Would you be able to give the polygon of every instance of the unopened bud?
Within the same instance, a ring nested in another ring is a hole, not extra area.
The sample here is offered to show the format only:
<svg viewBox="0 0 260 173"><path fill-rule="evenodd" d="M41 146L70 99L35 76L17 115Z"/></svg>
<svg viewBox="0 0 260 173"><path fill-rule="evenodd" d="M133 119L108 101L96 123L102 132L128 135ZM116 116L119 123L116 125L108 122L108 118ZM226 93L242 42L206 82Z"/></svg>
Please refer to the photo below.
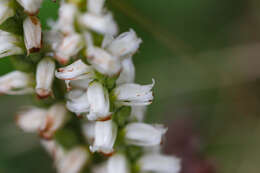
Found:
<svg viewBox="0 0 260 173"><path fill-rule="evenodd" d="M41 98L45 98L49 96L52 92L52 85L54 77L55 66L55 62L51 59L49 58L45 58L39 62L37 66L36 77L36 91L37 95Z"/></svg>
<svg viewBox="0 0 260 173"><path fill-rule="evenodd" d="M28 53L36 52L40 50L42 46L42 33L41 24L38 18L33 16L31 17L27 17L24 22L23 24L24 34L24 39L26 48Z"/></svg>

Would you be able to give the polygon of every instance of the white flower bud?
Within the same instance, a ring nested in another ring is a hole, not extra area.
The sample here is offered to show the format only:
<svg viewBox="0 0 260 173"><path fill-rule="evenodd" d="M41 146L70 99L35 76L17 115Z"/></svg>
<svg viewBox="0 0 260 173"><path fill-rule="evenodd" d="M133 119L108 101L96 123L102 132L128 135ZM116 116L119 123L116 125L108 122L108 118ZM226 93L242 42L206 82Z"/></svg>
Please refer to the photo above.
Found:
<svg viewBox="0 0 260 173"><path fill-rule="evenodd" d="M108 13L104 15L97 15L90 13L86 13L81 16L80 15L79 22L80 24L92 30L101 34L107 35L105 34L112 35L116 35L118 31L117 25L114 20L111 14L112 13Z"/></svg>
<svg viewBox="0 0 260 173"><path fill-rule="evenodd" d="M168 156L159 154L149 154L142 156L138 162L141 172L146 172L165 173L179 173L181 169L181 166L180 159L176 158L172 156Z"/></svg>
<svg viewBox="0 0 260 173"><path fill-rule="evenodd" d="M54 134L57 130L63 126L66 120L66 116L67 112L64 105L62 104L56 104L52 106L51 106L46 115L45 120L41 127L40 132L41 137L45 138L43 139L48 139L52 138Z"/></svg>
<svg viewBox="0 0 260 173"><path fill-rule="evenodd" d="M135 106L148 105L152 103L153 97L152 89L154 85L154 81L153 79L153 83L149 85L141 85L132 83L124 84L123 84L119 86L114 89L113 94L116 99L116 104L130 106Z"/></svg>
<svg viewBox="0 0 260 173"><path fill-rule="evenodd" d="M136 121L140 122L144 120L145 115L147 108L146 106L132 106L131 109L130 120L135 121Z"/></svg>
<svg viewBox="0 0 260 173"><path fill-rule="evenodd" d="M33 108L28 108L17 113L19 114L16 117L16 122L19 128L20 127L23 131L28 132L38 132L38 131L43 123L47 112L45 109L36 108L32 107Z"/></svg>
<svg viewBox="0 0 260 173"><path fill-rule="evenodd" d="M42 145L48 153L53 159L55 163L56 164L59 160L65 156L65 152L64 150L56 141L52 140L46 140L42 139L41 142Z"/></svg>
<svg viewBox="0 0 260 173"><path fill-rule="evenodd" d="M142 41L141 39L137 37L136 33L131 29L129 30L131 31L123 33L113 40L113 41L105 48L115 56L120 57L124 57L129 55L133 55L138 49Z"/></svg>
<svg viewBox="0 0 260 173"><path fill-rule="evenodd" d="M101 15L103 10L103 5L104 7L105 0L88 0L87 3L88 12L98 15Z"/></svg>
<svg viewBox="0 0 260 173"><path fill-rule="evenodd" d="M162 140L163 135L166 133L167 129L159 125L153 125L142 123L131 123L127 125L125 129L126 130L125 137L127 143L130 144L140 146L155 146L160 144Z"/></svg>
<svg viewBox="0 0 260 173"><path fill-rule="evenodd" d="M32 77L29 74L18 71L14 71L0 77L0 93L13 95L28 94L33 93L34 91L31 85L33 81Z"/></svg>
<svg viewBox="0 0 260 173"><path fill-rule="evenodd" d="M108 155L112 153L113 153L114 149L113 148L117 135L117 127L115 123L111 120L102 122L97 121L95 125L95 130L94 141L93 145L90 146L90 150L93 152L95 152L97 151Z"/></svg>
<svg viewBox="0 0 260 173"><path fill-rule="evenodd" d="M12 5L13 2L10 0L1 0L0 3L0 25L7 19L10 17L12 17L15 13L13 8Z"/></svg>
<svg viewBox="0 0 260 173"><path fill-rule="evenodd" d="M124 59L122 62L122 72L121 70L120 75L117 80L116 83L118 85L126 83L133 83L135 79L135 69L131 56L130 58Z"/></svg>
<svg viewBox="0 0 260 173"><path fill-rule="evenodd" d="M68 109L72 112L77 113L75 114L79 115L83 113L88 113L90 109L90 107L88 99L87 93L85 92L78 96L79 92L76 90L72 90L68 95L69 102L68 100L66 105Z"/></svg>
<svg viewBox="0 0 260 173"><path fill-rule="evenodd" d="M62 3L59 9L59 16L57 26L58 24L57 28L65 34L75 33L74 32L74 22L77 11L77 7L74 4L70 3Z"/></svg>
<svg viewBox="0 0 260 173"><path fill-rule="evenodd" d="M121 63L119 59L113 56L107 52L103 49L96 47L91 47L93 46L89 47L88 46L87 53L88 60L97 71L101 73L106 75L111 76L115 75L119 73L121 68Z"/></svg>
<svg viewBox="0 0 260 173"><path fill-rule="evenodd" d="M28 53L30 53L34 52L39 51L42 46L42 33L41 24L38 18L33 16L26 18L23 23L24 37L25 45Z"/></svg>
<svg viewBox="0 0 260 173"><path fill-rule="evenodd" d="M124 155L120 154L116 154L109 158L107 165L107 173L129 173L130 171L127 161L126 157Z"/></svg>
<svg viewBox="0 0 260 173"><path fill-rule="evenodd" d="M111 114L109 111L110 107L109 97L107 89L102 86L103 85L98 82L94 82L90 84L87 93L88 100L90 107L90 111L88 115L87 116L88 119L92 121L94 120L98 120L102 121L106 120L110 118Z"/></svg>
<svg viewBox="0 0 260 173"><path fill-rule="evenodd" d="M65 80L73 80L78 78L83 75L90 74L88 75L93 75L93 69L89 66L85 64L82 60L78 60L73 63L65 67L61 68L60 68L55 72L55 76L60 79Z"/></svg>
<svg viewBox="0 0 260 173"><path fill-rule="evenodd" d="M43 0L17 0L17 1L25 10L25 11L31 15L33 15L37 14L39 9L41 6Z"/></svg>
<svg viewBox="0 0 260 173"><path fill-rule="evenodd" d="M12 55L24 54L24 50L22 48L22 41L20 37L10 33L0 30L0 58Z"/></svg>
<svg viewBox="0 0 260 173"><path fill-rule="evenodd" d="M60 63L64 64L68 63L68 62L72 56L74 56L79 52L82 47L82 43L81 36L78 34L71 34L64 37L63 38L60 45L58 47L56 51L55 49L55 56Z"/></svg>
<svg viewBox="0 0 260 173"><path fill-rule="evenodd" d="M76 147L72 149L72 150L65 154L65 155L61 160L57 162L56 166L57 168L57 172L60 173L79 173L87 162L89 155L87 151L84 147Z"/></svg>
<svg viewBox="0 0 260 173"><path fill-rule="evenodd" d="M49 96L52 92L52 85L54 77L55 66L55 62L52 59L48 58L44 58L39 62L37 66L36 77L36 91L37 95L41 98L45 98Z"/></svg>

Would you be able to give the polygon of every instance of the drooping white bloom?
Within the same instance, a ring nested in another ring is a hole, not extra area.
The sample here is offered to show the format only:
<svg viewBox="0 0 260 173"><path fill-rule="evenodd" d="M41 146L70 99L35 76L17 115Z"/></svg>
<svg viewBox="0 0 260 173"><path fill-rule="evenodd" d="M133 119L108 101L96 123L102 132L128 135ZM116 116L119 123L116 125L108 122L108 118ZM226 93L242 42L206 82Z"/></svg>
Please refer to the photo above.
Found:
<svg viewBox="0 0 260 173"><path fill-rule="evenodd" d="M63 148L54 140L46 140L42 139L41 142L42 145L48 153L53 159L55 164L60 161L60 159L64 157L65 156L65 152Z"/></svg>
<svg viewBox="0 0 260 173"><path fill-rule="evenodd" d="M106 49L110 52L115 56L120 57L125 57L130 55L130 56L134 54L138 49L142 41L141 39L137 37L136 32L135 34L134 30L130 29L130 31L128 32L123 33L114 39L111 43L107 45Z"/></svg>
<svg viewBox="0 0 260 173"><path fill-rule="evenodd" d="M71 34L64 36L60 44L55 52L55 56L60 63L64 64L68 63L68 62L72 56L74 56L79 52L82 47L82 43L81 36L78 34L74 33L72 34Z"/></svg>
<svg viewBox="0 0 260 173"><path fill-rule="evenodd" d="M0 93L14 95L28 94L33 93L34 90L31 85L33 81L32 77L28 74L23 72L18 71L14 71L0 77Z"/></svg>
<svg viewBox="0 0 260 173"><path fill-rule="evenodd" d="M79 115L83 113L88 113L90 109L90 107L87 94L88 93L84 92L80 95L77 94L80 93L76 90L72 90L72 92L71 90L69 95L68 93L68 99L70 100L68 100L66 105L68 109L72 112L77 113L75 114Z"/></svg>
<svg viewBox="0 0 260 173"><path fill-rule="evenodd" d="M89 84L94 78L95 75L94 72L93 68L89 66L82 62L82 60L77 60L77 61L65 67L61 68L58 69L55 73L56 77L60 79L65 80L66 84L68 90L72 90L70 89L75 88L87 89L87 88Z"/></svg>
<svg viewBox="0 0 260 173"><path fill-rule="evenodd" d="M98 120L102 121L110 118L111 114L109 111L110 107L109 97L107 89L102 86L103 85L98 82L94 81L89 85L87 93L87 96L90 107L90 111L88 115L87 116L88 119L92 121L94 120Z"/></svg>
<svg viewBox="0 0 260 173"><path fill-rule="evenodd" d="M88 0L87 3L88 12L93 13L91 14L101 15L103 11L103 7L105 2L105 0Z"/></svg>
<svg viewBox="0 0 260 173"><path fill-rule="evenodd" d="M113 153L114 149L113 148L117 135L117 127L115 123L111 120L107 121L100 122L98 120L95 124L95 130L94 128L95 133L94 137L94 141L93 145L90 146L90 150L93 152L97 152L96 151L106 154L110 154Z"/></svg>
<svg viewBox="0 0 260 173"><path fill-rule="evenodd" d="M89 123L85 123L82 127L82 131L85 138L89 145L90 144L92 145L94 141L95 137L95 122L87 122Z"/></svg>
<svg viewBox="0 0 260 173"><path fill-rule="evenodd" d="M129 173L130 171L127 161L126 157L124 155L120 154L116 154L109 158L107 165L107 173Z"/></svg>
<svg viewBox="0 0 260 173"><path fill-rule="evenodd" d="M48 97L51 94L52 90L52 85L54 77L55 66L55 62L52 59L48 58L44 58L39 62L37 66L36 77L36 92L39 97L42 98Z"/></svg>
<svg viewBox="0 0 260 173"><path fill-rule="evenodd" d="M0 58L12 55L24 54L24 50L22 48L22 41L20 37L10 33L0 30Z"/></svg>
<svg viewBox="0 0 260 173"><path fill-rule="evenodd" d="M73 148L72 150L67 153L58 161L56 165L58 173L79 173L82 169L86 163L88 159L89 156L87 150L83 147L78 146L78 147Z"/></svg>
<svg viewBox="0 0 260 173"><path fill-rule="evenodd" d="M92 30L101 34L108 35L116 35L118 31L117 25L114 20L111 13L104 14L102 15L98 15L91 13L86 13L81 16L80 15L79 22L80 24Z"/></svg>
<svg viewBox="0 0 260 173"><path fill-rule="evenodd" d="M37 14L39 9L41 6L43 0L17 0L17 1L25 10L29 15L33 15Z"/></svg>
<svg viewBox="0 0 260 173"><path fill-rule="evenodd" d="M130 144L140 146L155 146L160 144L163 136L166 132L168 130L160 125L152 125L144 123L129 123L125 128L125 139L128 144Z"/></svg>
<svg viewBox="0 0 260 173"><path fill-rule="evenodd" d="M135 79L135 69L131 56L130 58L124 59L122 62L122 71L121 71L119 76L116 82L117 86L118 85L126 83L133 83Z"/></svg>
<svg viewBox="0 0 260 173"><path fill-rule="evenodd" d="M7 19L10 17L11 17L15 14L14 10L12 6L13 4L11 3L14 3L10 0L1 0L0 3L0 25Z"/></svg>
<svg viewBox="0 0 260 173"><path fill-rule="evenodd" d="M16 117L16 122L19 128L20 127L23 131L28 132L37 132L40 128L44 121L45 117L47 113L48 112L44 109L37 108L31 107L32 108L28 108L19 112L18 113Z"/></svg>
<svg viewBox="0 0 260 173"><path fill-rule="evenodd" d="M43 139L48 139L52 138L54 134L57 130L63 126L66 120L66 116L67 112L64 105L62 104L56 104L52 106L51 106L47 113L47 114L45 118L44 122L41 127L40 132L41 137L45 138Z"/></svg>
<svg viewBox="0 0 260 173"><path fill-rule="evenodd" d="M131 109L130 120L135 121L142 122L144 119L147 108L146 106L131 106Z"/></svg>
<svg viewBox="0 0 260 173"><path fill-rule="evenodd" d="M155 154L151 153L153 154L147 154L141 157L139 161L138 162L139 167L142 172L146 172L163 173L179 173L181 169L181 166L180 159L176 158L172 156L168 156L159 154Z"/></svg>
<svg viewBox="0 0 260 173"><path fill-rule="evenodd" d="M77 13L77 8L74 4L70 3L62 3L59 9L59 16L57 24L57 29L61 31L65 34L75 33L74 32L74 23L75 17Z"/></svg>
<svg viewBox="0 0 260 173"><path fill-rule="evenodd" d="M33 16L30 16L25 19L23 23L24 37L25 45L28 53L39 51L42 46L42 33L41 24L38 18Z"/></svg>
<svg viewBox="0 0 260 173"><path fill-rule="evenodd" d="M55 76L60 79L65 80L71 80L79 78L79 77L87 74L92 75L93 75L93 69L89 66L85 64L82 60L78 60L65 67L61 68L60 68L55 72Z"/></svg>
<svg viewBox="0 0 260 173"><path fill-rule="evenodd" d="M89 46L87 50L87 54L88 60L97 71L101 73L106 75L111 76L115 75L119 73L121 68L121 64L120 60L116 57L113 56L103 49L96 47Z"/></svg>
<svg viewBox="0 0 260 173"><path fill-rule="evenodd" d="M136 106L147 105L151 104L153 99L153 95L152 91L151 91L154 85L154 81L153 79L153 83L149 85L142 85L131 83L124 84L120 85L114 89L113 94L113 95L116 99L116 103L120 105L132 106Z"/></svg>

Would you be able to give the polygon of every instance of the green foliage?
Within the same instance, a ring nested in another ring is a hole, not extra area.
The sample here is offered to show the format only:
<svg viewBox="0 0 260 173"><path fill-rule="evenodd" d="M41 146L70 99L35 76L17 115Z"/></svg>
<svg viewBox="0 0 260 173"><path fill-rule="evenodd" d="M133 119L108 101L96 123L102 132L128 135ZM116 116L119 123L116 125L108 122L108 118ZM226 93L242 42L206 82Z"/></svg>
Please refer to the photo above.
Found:
<svg viewBox="0 0 260 173"><path fill-rule="evenodd" d="M115 122L116 122L119 127L124 127L127 122L129 119L129 118L131 111L131 107L124 106L120 108L113 114L113 116L112 117Z"/></svg>

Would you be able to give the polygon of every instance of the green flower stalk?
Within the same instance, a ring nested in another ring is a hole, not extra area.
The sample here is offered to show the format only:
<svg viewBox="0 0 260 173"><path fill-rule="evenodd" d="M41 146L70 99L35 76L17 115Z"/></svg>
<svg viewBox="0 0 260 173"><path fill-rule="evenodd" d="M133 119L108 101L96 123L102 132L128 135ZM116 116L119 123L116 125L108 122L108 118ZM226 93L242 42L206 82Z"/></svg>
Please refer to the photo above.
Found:
<svg viewBox="0 0 260 173"><path fill-rule="evenodd" d="M33 94L41 100L39 105L25 108L18 112L16 122L19 127L26 132L38 133L43 146L52 158L56 169L58 173L143 173L147 172L164 173L178 173L180 169L180 160L172 156L167 156L161 153L161 145L163 137L167 130L163 125L143 123L143 121L147 106L151 104L154 98L152 90L155 84L154 80L149 85L142 85L134 83L135 75L135 69L133 61L133 56L137 51L142 41L132 29L119 35L117 26L112 14L104 6L105 0L65 0L60 2L59 17L57 21L52 23L50 30L42 32L41 21L37 14L41 6L42 0L24 0L10 1L2 0L0 4L0 23L6 31L0 30L0 57L12 56L16 64L22 64L26 70L12 72L0 77L0 92L4 94ZM14 24L18 30L14 30L10 27L5 27L10 23ZM9 22L14 20L19 22Z"/></svg>

